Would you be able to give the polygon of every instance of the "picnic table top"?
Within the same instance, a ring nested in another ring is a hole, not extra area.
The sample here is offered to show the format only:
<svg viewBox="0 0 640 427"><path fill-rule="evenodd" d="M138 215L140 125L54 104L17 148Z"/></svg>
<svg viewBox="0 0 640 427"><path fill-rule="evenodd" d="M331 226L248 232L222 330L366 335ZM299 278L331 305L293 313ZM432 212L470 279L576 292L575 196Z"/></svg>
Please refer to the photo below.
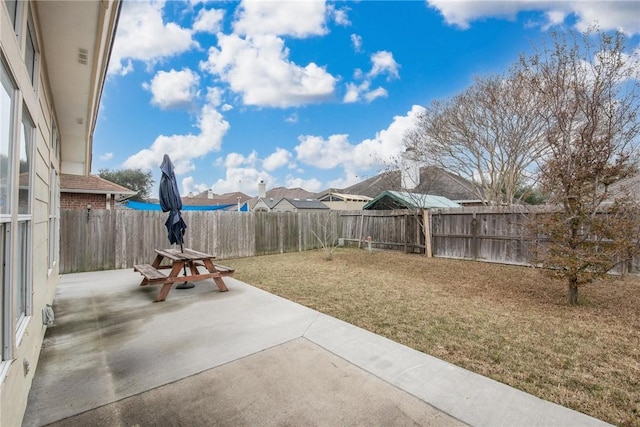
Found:
<svg viewBox="0 0 640 427"><path fill-rule="evenodd" d="M155 249L155 252L159 255L161 255L174 261L186 260L195 261L207 259L214 259L215 256L201 252L186 248L185 247L182 251L179 249L169 248L171 249Z"/></svg>

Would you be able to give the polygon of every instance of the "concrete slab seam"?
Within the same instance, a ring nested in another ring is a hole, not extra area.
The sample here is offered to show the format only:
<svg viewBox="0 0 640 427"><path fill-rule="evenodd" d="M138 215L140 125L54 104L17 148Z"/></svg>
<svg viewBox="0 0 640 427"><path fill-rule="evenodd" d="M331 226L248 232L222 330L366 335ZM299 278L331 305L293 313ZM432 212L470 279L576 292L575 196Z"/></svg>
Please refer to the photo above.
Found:
<svg viewBox="0 0 640 427"><path fill-rule="evenodd" d="M318 314L312 323L305 331L301 338L306 340L319 347L340 359L360 370L380 380L386 384L411 396L423 402L427 405L460 422L466 425L470 425L470 424L444 409L438 407L427 401L423 398L395 384L373 372L357 364L327 347L307 336L307 332L319 318L327 316L322 313L318 312ZM356 326L350 325L356 328Z"/></svg>

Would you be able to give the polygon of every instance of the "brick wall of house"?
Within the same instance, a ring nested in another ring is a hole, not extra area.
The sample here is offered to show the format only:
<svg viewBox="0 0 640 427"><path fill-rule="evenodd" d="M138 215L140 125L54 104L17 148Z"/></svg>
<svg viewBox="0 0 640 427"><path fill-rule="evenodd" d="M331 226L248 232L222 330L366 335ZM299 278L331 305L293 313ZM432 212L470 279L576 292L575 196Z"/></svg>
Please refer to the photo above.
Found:
<svg viewBox="0 0 640 427"><path fill-rule="evenodd" d="M91 209L107 209L107 199L105 194L72 193L63 192L61 193L60 204L61 209L87 209L87 205L91 205ZM113 196L110 201L110 210L115 208Z"/></svg>

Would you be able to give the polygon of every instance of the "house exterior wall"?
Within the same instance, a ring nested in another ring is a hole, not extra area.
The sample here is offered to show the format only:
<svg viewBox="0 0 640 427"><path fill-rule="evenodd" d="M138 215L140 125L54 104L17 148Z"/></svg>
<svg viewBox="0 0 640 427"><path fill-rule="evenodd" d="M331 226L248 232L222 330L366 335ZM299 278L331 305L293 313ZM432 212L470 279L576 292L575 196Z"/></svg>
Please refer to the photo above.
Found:
<svg viewBox="0 0 640 427"><path fill-rule="evenodd" d="M31 205L28 240L29 254L26 261L26 272L18 263L17 256L9 257L8 278L3 284L0 309L2 317L3 334L2 339L3 346L0 361L0 425L13 426L21 424L46 328L42 321L42 309L53 301L56 286L59 282L58 263L50 257L49 233L52 168L59 170L58 151L53 149L52 138L52 104L41 51L33 85L23 58L24 40L28 19L32 19L37 41L38 34L37 14L30 10L32 2L17 2L19 13L17 26L20 30L17 36L4 1L0 6L0 57L4 60L2 66L14 85L14 114L11 121L16 128L9 142L12 150L16 150L19 140L19 129L25 114L29 115L35 128L31 147L29 197ZM10 309L16 297L13 287L19 272L27 275L28 289L26 316L18 322ZM5 243L4 250L11 250L14 255L20 248L17 233L12 233L9 241ZM5 223L15 231L19 223L17 213L13 212L10 217L5 217ZM12 203L17 202L13 194Z"/></svg>
<svg viewBox="0 0 640 427"><path fill-rule="evenodd" d="M85 209L86 211L88 205L91 205L91 209L115 209L115 201L112 196L109 200L105 194L75 193L63 192L65 193L61 193L60 205L61 209Z"/></svg>
<svg viewBox="0 0 640 427"><path fill-rule="evenodd" d="M323 201L322 203L327 206L332 210L362 210L363 206L369 202L365 201Z"/></svg>
<svg viewBox="0 0 640 427"><path fill-rule="evenodd" d="M272 211L275 212L328 212L330 209L325 209L303 208L298 208L296 207L286 199L282 199L277 205L273 206Z"/></svg>
<svg viewBox="0 0 640 427"><path fill-rule="evenodd" d="M45 55L45 22L56 28L57 21L38 10L45 2L26 0L15 2L0 1L0 70L2 77L0 92L3 104L0 131L5 168L0 173L0 195L4 203L0 213L0 295L0 426L20 426L22 422L46 330L42 313L47 304L52 304L59 279L59 240L61 151L69 142L61 133L56 122L72 116L70 111L55 111L53 75L48 70L55 55ZM95 30L101 43L107 40L101 36L115 32L113 0L96 3L105 13L102 22L96 22ZM89 151L92 142L82 135L78 138ZM99 104L100 93L95 93L95 104L87 108L96 109ZM72 51L77 48L74 41L68 48ZM28 165L27 171L21 171L22 165ZM103 194L101 200L104 208L106 198ZM58 24L60 32L64 33L64 28ZM96 70L87 70L87 76Z"/></svg>
<svg viewBox="0 0 640 427"><path fill-rule="evenodd" d="M285 199L282 199L277 205L273 206L272 211L277 212L293 212L298 210L289 202Z"/></svg>
<svg viewBox="0 0 640 427"><path fill-rule="evenodd" d="M267 211L265 212L271 211L271 207L270 209L269 207L261 197L256 203L253 208L252 210L257 212L258 211Z"/></svg>

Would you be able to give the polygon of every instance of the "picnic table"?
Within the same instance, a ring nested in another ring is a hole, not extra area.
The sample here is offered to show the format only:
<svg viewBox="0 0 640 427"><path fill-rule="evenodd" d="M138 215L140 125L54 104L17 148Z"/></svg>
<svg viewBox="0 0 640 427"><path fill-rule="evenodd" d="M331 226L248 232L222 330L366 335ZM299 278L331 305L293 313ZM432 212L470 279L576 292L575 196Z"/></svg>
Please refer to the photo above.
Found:
<svg viewBox="0 0 640 427"><path fill-rule="evenodd" d="M161 284L162 286L154 302L158 302L165 301L174 283L205 280L211 278L217 286L220 292L229 291L221 277L233 275L234 269L217 264L214 264L215 256L186 248L181 251L177 249L155 249L156 257L152 264L142 264L134 265L134 271L141 273L144 277L139 286ZM162 262L165 258L171 261L171 265L163 265ZM208 272L200 272L197 267L204 267ZM163 272L162 269L171 269L168 275ZM185 269L189 270L186 274L180 275Z"/></svg>

